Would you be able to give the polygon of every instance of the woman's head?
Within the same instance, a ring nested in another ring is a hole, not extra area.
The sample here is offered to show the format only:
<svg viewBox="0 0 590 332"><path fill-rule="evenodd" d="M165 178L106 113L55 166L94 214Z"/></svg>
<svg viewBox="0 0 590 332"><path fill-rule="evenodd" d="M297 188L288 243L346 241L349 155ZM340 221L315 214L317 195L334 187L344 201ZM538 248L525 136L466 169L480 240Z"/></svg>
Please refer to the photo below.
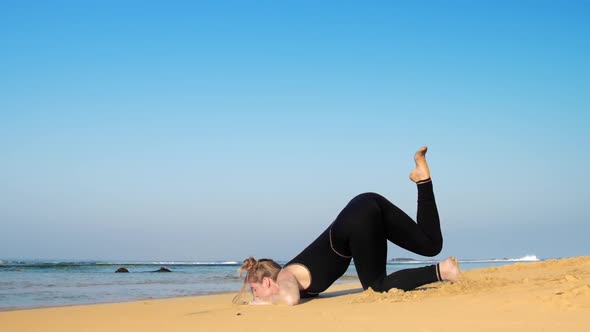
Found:
<svg viewBox="0 0 590 332"><path fill-rule="evenodd" d="M242 288L238 294L234 299L235 303L245 288L248 283L256 300L261 299L265 300L272 297L272 286L276 281L281 268L281 266L271 259L263 259L257 260L252 257L248 257L243 263L238 271L241 279L245 272L245 275Z"/></svg>
<svg viewBox="0 0 590 332"><path fill-rule="evenodd" d="M239 269L240 279L244 273L246 274L244 280L249 283L258 283L262 282L263 278L269 278L275 282L282 267L271 259L261 259L257 260L253 257L249 257L245 260L244 260L242 265Z"/></svg>

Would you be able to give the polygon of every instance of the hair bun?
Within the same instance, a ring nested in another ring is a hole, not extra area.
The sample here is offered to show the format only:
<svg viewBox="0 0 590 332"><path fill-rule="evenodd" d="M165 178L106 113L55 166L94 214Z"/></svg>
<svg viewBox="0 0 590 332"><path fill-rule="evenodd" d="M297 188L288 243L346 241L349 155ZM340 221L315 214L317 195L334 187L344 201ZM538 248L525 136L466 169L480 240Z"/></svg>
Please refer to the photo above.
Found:
<svg viewBox="0 0 590 332"><path fill-rule="evenodd" d="M245 271L248 273L250 273L255 270L258 264L258 261L253 257L251 256L246 259L243 262L242 266L239 268L240 276L242 275L243 271Z"/></svg>

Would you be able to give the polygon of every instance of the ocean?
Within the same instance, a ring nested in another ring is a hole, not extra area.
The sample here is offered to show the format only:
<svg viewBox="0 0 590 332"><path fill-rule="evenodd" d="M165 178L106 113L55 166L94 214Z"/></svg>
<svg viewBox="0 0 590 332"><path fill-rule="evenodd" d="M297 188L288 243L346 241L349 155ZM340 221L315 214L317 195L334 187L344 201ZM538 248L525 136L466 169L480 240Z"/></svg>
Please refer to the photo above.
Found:
<svg viewBox="0 0 590 332"><path fill-rule="evenodd" d="M241 288L242 282L236 272L242 262L234 261L181 262L175 261L149 262L108 261L69 261L31 260L20 261L10 260L0 260L0 310L6 310L113 302L210 294L224 292L236 292ZM520 258L480 259L468 259L460 260L462 270L499 266L521 262L541 261L535 255L528 255ZM403 269L429 265L439 262L432 260L394 259L387 262L388 273ZM336 283L349 282L357 279L353 263L344 275ZM130 273L114 273L120 266L128 269ZM152 272L162 267L169 269L171 273Z"/></svg>

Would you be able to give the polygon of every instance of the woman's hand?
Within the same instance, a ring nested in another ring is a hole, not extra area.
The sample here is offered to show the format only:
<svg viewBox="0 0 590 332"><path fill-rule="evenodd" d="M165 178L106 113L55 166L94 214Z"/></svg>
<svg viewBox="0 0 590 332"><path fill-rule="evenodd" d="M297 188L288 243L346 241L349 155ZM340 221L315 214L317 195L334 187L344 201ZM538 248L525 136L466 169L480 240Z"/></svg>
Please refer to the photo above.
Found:
<svg viewBox="0 0 590 332"><path fill-rule="evenodd" d="M248 304L251 305L268 305L272 304L272 302L260 299L261 298L255 298L255 299L249 302Z"/></svg>

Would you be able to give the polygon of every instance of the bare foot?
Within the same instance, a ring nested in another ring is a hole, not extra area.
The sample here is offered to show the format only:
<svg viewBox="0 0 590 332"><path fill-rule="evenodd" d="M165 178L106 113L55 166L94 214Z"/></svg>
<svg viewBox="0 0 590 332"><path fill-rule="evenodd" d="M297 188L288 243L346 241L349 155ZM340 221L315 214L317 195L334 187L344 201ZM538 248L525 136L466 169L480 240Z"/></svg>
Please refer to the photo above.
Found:
<svg viewBox="0 0 590 332"><path fill-rule="evenodd" d="M448 258L439 263L439 270L441 277L444 281L448 281L455 282L459 277L460 273L459 264L458 260L454 257L448 257Z"/></svg>
<svg viewBox="0 0 590 332"><path fill-rule="evenodd" d="M411 172L409 176L412 181L416 183L430 178L430 173L428 165L425 156L428 149L427 146L423 146L415 153L414 158L416 166Z"/></svg>

